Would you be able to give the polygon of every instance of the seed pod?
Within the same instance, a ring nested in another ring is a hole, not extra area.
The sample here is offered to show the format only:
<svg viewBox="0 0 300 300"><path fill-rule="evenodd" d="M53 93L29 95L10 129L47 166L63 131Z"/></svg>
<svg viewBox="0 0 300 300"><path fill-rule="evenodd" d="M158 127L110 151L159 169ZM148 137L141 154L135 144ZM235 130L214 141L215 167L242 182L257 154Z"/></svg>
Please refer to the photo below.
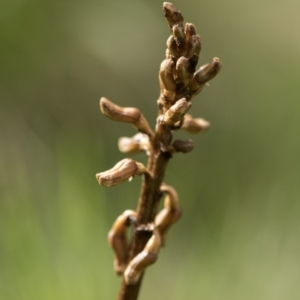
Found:
<svg viewBox="0 0 300 300"><path fill-rule="evenodd" d="M192 104L189 102L184 98L183 98L179 100L175 103L175 104L171 106L169 110L167 110L163 117L163 122L168 126L173 126L173 125L181 120L186 112L189 110Z"/></svg>
<svg viewBox="0 0 300 300"><path fill-rule="evenodd" d="M193 118L190 114L186 114L184 117L184 119L181 129L183 129L191 133L201 133L209 129L210 125L210 123L204 119L202 118Z"/></svg>
<svg viewBox="0 0 300 300"><path fill-rule="evenodd" d="M115 104L107 99L103 97L100 100L100 109L102 113L111 119L115 120L116 121L128 123L132 124L135 128L141 132L148 134L151 138L154 134L151 129L147 121L142 114L139 109L130 107L121 107Z"/></svg>
<svg viewBox="0 0 300 300"><path fill-rule="evenodd" d="M182 15L180 11L176 9L174 5L173 4L168 2L164 2L163 5L163 7L164 15L167 20L170 29L177 23L183 22L184 20Z"/></svg>
<svg viewBox="0 0 300 300"><path fill-rule="evenodd" d="M125 158L116 164L112 169L96 174L97 181L102 185L106 187L114 186L130 179L137 175L141 175L147 173L147 171L144 165L133 160L128 158Z"/></svg>
<svg viewBox="0 0 300 300"><path fill-rule="evenodd" d="M146 154L149 150L150 145L149 143L149 139L148 135L142 133L138 133L131 138L127 137L121 137L118 142L118 146L120 151L124 153L136 153L142 151L146 151Z"/></svg>
<svg viewBox="0 0 300 300"><path fill-rule="evenodd" d="M152 236L147 243L143 251L136 255L129 263L127 267L124 272L124 277L126 284L130 285L131 284L135 284L139 279L142 274L147 267L152 264L157 260L158 254L161 247L161 238L158 230L154 229Z"/></svg>
<svg viewBox="0 0 300 300"><path fill-rule="evenodd" d="M108 234L108 241L109 245L113 248L114 254L114 269L117 275L122 275L127 265L128 261L129 251L129 247L127 239L127 229L130 224L132 220L136 218L136 212L131 210L126 210L117 218Z"/></svg>
<svg viewBox="0 0 300 300"><path fill-rule="evenodd" d="M194 75L191 81L190 88L193 94L197 94L204 86L208 81L212 79L217 75L221 68L222 64L219 58L213 58L212 62L209 63L200 67L200 68Z"/></svg>
<svg viewBox="0 0 300 300"><path fill-rule="evenodd" d="M175 152L188 153L192 151L194 147L194 145L193 141L189 139L190 140L175 140L172 145L173 148Z"/></svg>
<svg viewBox="0 0 300 300"><path fill-rule="evenodd" d="M179 204L178 196L176 190L172 187L166 184L162 184L161 188L160 186L160 191L166 193L166 196L164 202L164 207L157 215L155 219L155 226L161 234L162 242L163 246L165 244L166 236L167 232L171 225L178 221L182 214L182 211Z"/></svg>

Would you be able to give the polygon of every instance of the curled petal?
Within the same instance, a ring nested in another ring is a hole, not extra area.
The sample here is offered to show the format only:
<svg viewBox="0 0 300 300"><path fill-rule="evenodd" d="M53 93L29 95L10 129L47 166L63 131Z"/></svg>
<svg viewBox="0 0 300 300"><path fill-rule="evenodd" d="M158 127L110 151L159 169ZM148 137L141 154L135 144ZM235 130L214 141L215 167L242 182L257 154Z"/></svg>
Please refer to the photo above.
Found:
<svg viewBox="0 0 300 300"><path fill-rule="evenodd" d="M144 249L130 261L127 267L124 272L124 277L125 281L128 285L136 283L146 268L147 267L152 264L157 260L158 254L161 247L161 238L159 233L158 230L154 229L152 236L147 243Z"/></svg>
<svg viewBox="0 0 300 300"><path fill-rule="evenodd" d="M155 219L155 226L160 233L161 235L163 245L164 244L166 239L167 232L171 225L178 221L182 214L182 211L179 204L179 201L177 193L174 188L168 185L164 184L160 187L160 191L165 192L166 196L164 202L164 207L157 215Z"/></svg>
<svg viewBox="0 0 300 300"><path fill-rule="evenodd" d="M122 275L128 263L129 247L127 239L127 229L130 224L132 220L136 218L136 212L131 210L127 210L117 218L108 234L108 243L112 248L114 252L115 257L114 258L114 269L117 275Z"/></svg>
<svg viewBox="0 0 300 300"><path fill-rule="evenodd" d="M134 161L134 160L127 158L125 158L116 164L112 169L96 174L97 181L102 185L108 187L116 185L128 180L129 179L137 175L141 175L147 173L147 171L143 164Z"/></svg>

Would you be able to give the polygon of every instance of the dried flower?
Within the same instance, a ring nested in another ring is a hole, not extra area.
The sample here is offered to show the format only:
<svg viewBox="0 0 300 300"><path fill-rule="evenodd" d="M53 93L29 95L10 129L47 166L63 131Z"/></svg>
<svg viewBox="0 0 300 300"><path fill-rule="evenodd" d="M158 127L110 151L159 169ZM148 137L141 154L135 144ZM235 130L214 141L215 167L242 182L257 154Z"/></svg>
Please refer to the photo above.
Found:
<svg viewBox="0 0 300 300"><path fill-rule="evenodd" d="M107 99L103 97L100 100L100 108L102 113L108 117L116 121L128 123L132 124L135 128L141 132L145 133L152 137L154 134L149 125L147 121L142 114L139 109L130 107L121 107L115 104Z"/></svg>
<svg viewBox="0 0 300 300"><path fill-rule="evenodd" d="M128 180L137 175L141 175L147 173L147 171L144 165L133 160L128 158L125 158L116 164L112 169L96 174L96 177L99 183L100 184L107 187L113 186L121 183Z"/></svg>
<svg viewBox="0 0 300 300"><path fill-rule="evenodd" d="M122 275L127 265L128 261L129 249L129 245L127 239L127 229L130 224L136 217L136 212L131 210L126 210L117 218L108 234L108 243L113 249L115 255L114 260L114 269L117 275Z"/></svg>
<svg viewBox="0 0 300 300"><path fill-rule="evenodd" d="M166 236L167 232L171 225L178 221L182 214L182 211L180 207L179 202L178 196L176 190L172 187L168 185L164 184L162 184L161 188L160 186L160 191L166 193L166 195L164 203L164 207L157 215L155 219L155 225L161 235L163 245L165 244Z"/></svg>
<svg viewBox="0 0 300 300"><path fill-rule="evenodd" d="M154 229L152 236L147 243L144 249L130 261L127 267L124 272L124 276L125 282L129 285L136 283L139 279L141 275L148 266L154 263L157 259L159 250L160 250L161 246L161 238L160 234L158 230Z"/></svg>

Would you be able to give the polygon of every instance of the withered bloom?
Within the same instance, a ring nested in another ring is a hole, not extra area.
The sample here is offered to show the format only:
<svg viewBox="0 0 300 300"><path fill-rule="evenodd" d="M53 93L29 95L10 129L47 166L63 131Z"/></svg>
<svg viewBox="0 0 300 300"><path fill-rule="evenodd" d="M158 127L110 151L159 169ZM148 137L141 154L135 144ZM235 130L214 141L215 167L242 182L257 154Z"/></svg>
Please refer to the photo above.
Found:
<svg viewBox="0 0 300 300"><path fill-rule="evenodd" d="M178 221L182 214L182 211L180 207L179 202L178 196L176 190L172 187L166 184L163 184L160 188L160 192L165 192L166 194L164 202L164 207L157 215L155 219L155 225L161 235L163 245L165 244L166 236L167 232L171 225Z"/></svg>
<svg viewBox="0 0 300 300"><path fill-rule="evenodd" d="M107 98L103 97L100 100L100 109L102 113L111 119L116 121L128 123L132 124L135 128L141 132L145 133L152 137L154 134L149 125L147 121L142 114L139 109L130 107L121 107L108 100Z"/></svg>
<svg viewBox="0 0 300 300"><path fill-rule="evenodd" d="M158 230L154 229L152 236L147 243L144 249L130 261L127 267L124 272L124 278L126 282L128 285L136 283L139 279L141 275L146 268L147 267L152 264L157 260L158 254L161 247L161 238L160 234Z"/></svg>
<svg viewBox="0 0 300 300"><path fill-rule="evenodd" d="M113 186L121 183L128 180L133 177L137 175L141 175L147 172L147 171L143 164L134 161L134 160L127 158L125 158L116 164L112 169L96 174L96 177L99 183L100 184L107 187Z"/></svg>
<svg viewBox="0 0 300 300"><path fill-rule="evenodd" d="M131 222L136 216L136 212L131 210L126 210L117 218L108 234L108 241L109 245L113 248L115 254L114 263L114 269L117 275L122 275L126 267L129 253L129 245L127 239L127 229Z"/></svg>

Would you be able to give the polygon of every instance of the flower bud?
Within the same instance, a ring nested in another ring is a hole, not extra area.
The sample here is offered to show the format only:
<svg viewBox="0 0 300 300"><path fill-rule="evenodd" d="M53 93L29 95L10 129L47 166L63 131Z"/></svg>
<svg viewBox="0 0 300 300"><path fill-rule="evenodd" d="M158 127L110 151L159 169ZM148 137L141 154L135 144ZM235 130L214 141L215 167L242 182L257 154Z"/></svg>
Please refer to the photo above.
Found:
<svg viewBox="0 0 300 300"><path fill-rule="evenodd" d="M139 109L130 107L121 107L115 104L107 99L103 97L100 100L100 108L102 113L111 119L115 120L116 121L128 123L132 124L135 128L141 132L148 134L151 138L154 135L147 121L142 114Z"/></svg>
<svg viewBox="0 0 300 300"><path fill-rule="evenodd" d="M196 28L194 24L190 23L186 23L185 26L185 32L186 40L189 41L191 37L192 36L196 34Z"/></svg>
<svg viewBox="0 0 300 300"><path fill-rule="evenodd" d="M152 264L157 260L158 254L161 247L161 238L158 230L154 229L153 233L142 252L136 255L129 263L127 267L124 272L124 277L126 284L130 285L131 284L135 284L139 279L142 274L147 267Z"/></svg>
<svg viewBox="0 0 300 300"><path fill-rule="evenodd" d="M169 55L170 53L172 57L173 56L176 59L180 56L177 44L175 39L173 35L171 35L168 39L166 45L167 43L167 47L169 51ZM167 58L169 58L168 56Z"/></svg>
<svg viewBox="0 0 300 300"><path fill-rule="evenodd" d="M189 67L189 59L183 56L177 60L176 67L177 80L182 86L183 87L187 85L189 81L191 75L190 74L188 71Z"/></svg>
<svg viewBox="0 0 300 300"><path fill-rule="evenodd" d="M118 146L120 151L124 153L136 153L141 151L145 151L148 152L150 147L149 142L149 137L145 134L141 133L137 133L137 134L130 138L128 137L121 137L118 142Z"/></svg>
<svg viewBox="0 0 300 300"><path fill-rule="evenodd" d="M122 275L127 265L128 261L129 251L129 247L127 239L127 229L130 224L132 220L136 218L136 212L131 210L127 210L117 218L108 234L108 241L109 245L113 248L114 254L114 269L117 275Z"/></svg>
<svg viewBox="0 0 300 300"><path fill-rule="evenodd" d="M171 106L169 110L167 110L163 117L163 122L168 126L173 126L173 125L181 120L186 112L189 110L192 104L189 102L184 98L183 98L179 100L175 103L175 104Z"/></svg>
<svg viewBox="0 0 300 300"><path fill-rule="evenodd" d="M128 158L125 158L116 164L112 169L96 174L96 176L98 183L106 187L108 187L116 185L128 180L137 175L141 175L147 173L147 171L144 165L133 160Z"/></svg>
<svg viewBox="0 0 300 300"><path fill-rule="evenodd" d="M175 39L177 47L178 47L179 52L181 55L184 54L185 46L185 37L184 28L182 23L176 23L178 24L174 24L174 25L172 28L173 35Z"/></svg>
<svg viewBox="0 0 300 300"><path fill-rule="evenodd" d="M164 15L167 20L170 29L177 23L183 22L184 20L182 15L180 11L176 9L174 5L173 4L168 2L164 2L163 5L163 7Z"/></svg>
<svg viewBox="0 0 300 300"><path fill-rule="evenodd" d="M197 33L196 35L192 35L188 41L187 42L187 50L186 57L191 58L195 53L198 57L199 56L201 49L201 39L199 35Z"/></svg>
<svg viewBox="0 0 300 300"><path fill-rule="evenodd" d="M164 90L171 92L175 92L176 90L176 83L175 83L173 71L174 71L174 63L172 59L165 59L161 64L159 74L159 79L161 91L165 91Z"/></svg>
<svg viewBox="0 0 300 300"><path fill-rule="evenodd" d="M138 122L141 117L141 113L139 109L135 108L127 107L121 107L108 100L107 98L102 97L100 100L100 108L102 113L108 117L116 121L134 124L134 123Z"/></svg>
<svg viewBox="0 0 300 300"><path fill-rule="evenodd" d="M177 152L186 153L193 151L194 145L193 141L189 139L190 140L175 140L172 145L174 150Z"/></svg>
<svg viewBox="0 0 300 300"><path fill-rule="evenodd" d="M190 114L186 114L184 117L184 120L182 125L181 128L191 133L200 133L206 131L210 127L210 123L204 119L202 118L196 118L194 119Z"/></svg>
<svg viewBox="0 0 300 300"><path fill-rule="evenodd" d="M183 40L185 37L184 29L182 23L176 23L178 24L174 24L172 28L173 35L176 39L177 40Z"/></svg>
<svg viewBox="0 0 300 300"><path fill-rule="evenodd" d="M155 226L161 235L163 245L165 244L166 236L167 232L171 225L178 221L182 214L182 211L179 204L178 196L176 190L172 187L168 185L164 184L161 186L159 191L167 193L164 202L164 207L157 215L155 219Z"/></svg>
<svg viewBox="0 0 300 300"><path fill-rule="evenodd" d="M213 58L212 62L208 63L209 64L204 65L195 73L191 82L190 89L192 93L196 93L204 87L205 83L212 79L217 75L221 68L222 64L219 58Z"/></svg>

